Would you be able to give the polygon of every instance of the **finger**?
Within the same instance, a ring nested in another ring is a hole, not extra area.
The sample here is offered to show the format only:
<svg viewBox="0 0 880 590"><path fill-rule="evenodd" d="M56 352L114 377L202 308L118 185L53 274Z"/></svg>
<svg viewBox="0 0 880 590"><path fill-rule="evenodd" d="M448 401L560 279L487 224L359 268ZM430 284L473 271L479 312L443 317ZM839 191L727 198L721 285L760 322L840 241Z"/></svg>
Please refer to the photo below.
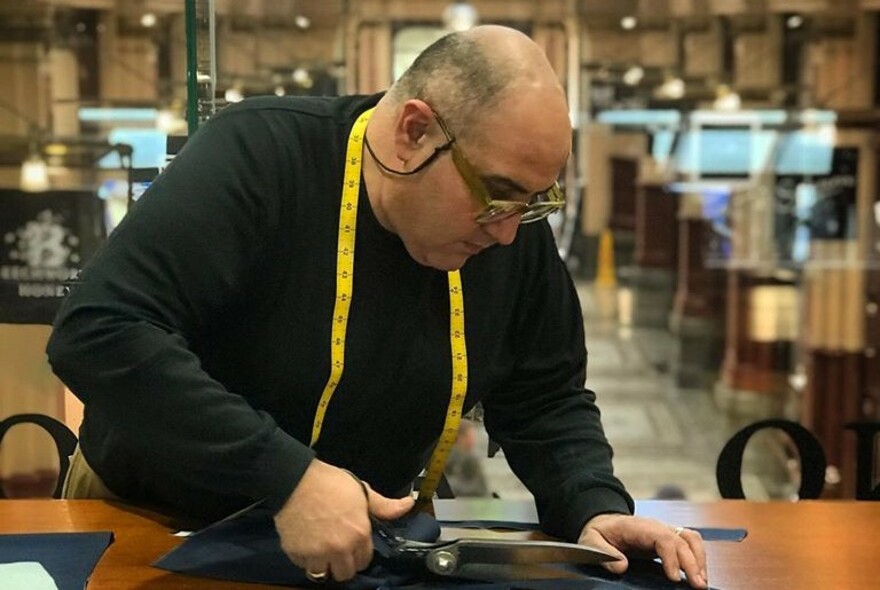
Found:
<svg viewBox="0 0 880 590"><path fill-rule="evenodd" d="M678 550L679 545L686 545L686 543L676 535L669 531L668 534L663 535L659 540L655 541L655 550L661 561L663 569L668 579L678 582L681 578Z"/></svg>
<svg viewBox="0 0 880 590"><path fill-rule="evenodd" d="M365 544L360 544L355 548L354 557L354 563L357 571L361 571L367 568L372 561L373 555L373 549L372 538L370 537Z"/></svg>
<svg viewBox="0 0 880 590"><path fill-rule="evenodd" d="M330 570L332 574L332 578L336 581L343 582L350 580L356 575L357 571L353 554L347 554L335 556L330 565Z"/></svg>
<svg viewBox="0 0 880 590"><path fill-rule="evenodd" d="M351 557L355 572L365 569L369 565L372 560L374 550L371 524L368 519L365 519L365 526L363 530L358 530L357 535L346 554Z"/></svg>
<svg viewBox="0 0 880 590"><path fill-rule="evenodd" d="M701 575L706 582L708 578L707 573L707 558L705 550L705 545L702 537L699 532L690 529L686 529L681 536L689 545L695 557L700 570Z"/></svg>
<svg viewBox="0 0 880 590"><path fill-rule="evenodd" d="M283 548L284 553L295 566L305 571L308 571L310 562L309 558L304 554L288 550ZM321 573L321 565L318 561L313 559L317 568L310 571Z"/></svg>
<svg viewBox="0 0 880 590"><path fill-rule="evenodd" d="M628 569L628 561L625 555L614 546L608 542L600 532L595 529L589 529L586 534L582 535L578 542L580 544L592 547L617 557L617 561L603 562L602 567L608 571L615 574L622 574Z"/></svg>
<svg viewBox="0 0 880 590"><path fill-rule="evenodd" d="M606 562L602 563L602 567L608 571L615 574L620 575L624 574L628 568L628 561L625 557L616 561Z"/></svg>
<svg viewBox="0 0 880 590"><path fill-rule="evenodd" d="M291 562L296 566L304 570L306 569L307 560L303 556L296 554L285 552L286 555Z"/></svg>
<svg viewBox="0 0 880 590"><path fill-rule="evenodd" d="M378 493L365 483L368 491L369 500L368 503L370 513L384 520L393 520L402 517L410 511L414 504L414 499L410 496L398 499L388 498Z"/></svg>
<svg viewBox="0 0 880 590"><path fill-rule="evenodd" d="M678 555L681 568L687 576L689 584L695 588L706 588L708 584L705 568L706 568L706 561L704 548L701 536L695 531L686 529L679 535L684 542L678 544Z"/></svg>
<svg viewBox="0 0 880 590"><path fill-rule="evenodd" d="M303 567L306 577L315 582L325 581L329 581L331 574L330 566L324 559L308 559ZM322 574L326 574L326 580L321 579Z"/></svg>

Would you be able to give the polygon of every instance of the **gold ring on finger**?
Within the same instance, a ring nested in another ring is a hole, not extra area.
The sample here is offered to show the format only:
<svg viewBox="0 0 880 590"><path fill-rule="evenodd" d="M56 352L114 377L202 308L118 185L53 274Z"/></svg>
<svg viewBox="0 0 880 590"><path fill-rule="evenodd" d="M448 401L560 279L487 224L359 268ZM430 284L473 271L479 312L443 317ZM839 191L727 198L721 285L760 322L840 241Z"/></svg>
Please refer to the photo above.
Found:
<svg viewBox="0 0 880 590"><path fill-rule="evenodd" d="M306 578L315 583L322 583L326 581L328 576L327 571L315 573L307 569L305 571Z"/></svg>
<svg viewBox="0 0 880 590"><path fill-rule="evenodd" d="M685 529L685 528L681 526L678 526L673 529L673 531L674 535L678 536L682 535L681 534Z"/></svg>

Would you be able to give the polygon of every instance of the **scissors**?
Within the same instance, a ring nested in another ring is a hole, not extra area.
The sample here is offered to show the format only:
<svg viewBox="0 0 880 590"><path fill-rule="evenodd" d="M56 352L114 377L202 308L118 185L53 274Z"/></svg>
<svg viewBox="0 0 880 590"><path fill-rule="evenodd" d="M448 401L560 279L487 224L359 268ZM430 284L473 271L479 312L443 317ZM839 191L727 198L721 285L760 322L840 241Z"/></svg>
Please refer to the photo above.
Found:
<svg viewBox="0 0 880 590"><path fill-rule="evenodd" d="M506 577L511 573L523 578L551 577L560 578L579 578L577 574L563 570L537 567L548 564L572 564L595 565L620 559L616 556L593 547L555 541L483 539L472 539L466 538L448 541L426 542L411 540L399 536L389 524L369 513L369 517L373 530L385 544L390 558L425 566L430 572L442 576L483 579L499 577L498 567L513 569L500 577ZM369 504L368 487L351 471L342 469L358 482Z"/></svg>
<svg viewBox="0 0 880 590"><path fill-rule="evenodd" d="M611 561L617 561L618 557L589 546L554 541L463 538L430 543L410 540L399 536L386 522L370 515L374 532L386 543L390 551L390 557L423 564L430 572L442 576L483 578L493 566L524 566L548 564L573 564L596 565ZM564 574L560 569L558 577L577 577ZM548 569L542 568L539 573L546 575Z"/></svg>

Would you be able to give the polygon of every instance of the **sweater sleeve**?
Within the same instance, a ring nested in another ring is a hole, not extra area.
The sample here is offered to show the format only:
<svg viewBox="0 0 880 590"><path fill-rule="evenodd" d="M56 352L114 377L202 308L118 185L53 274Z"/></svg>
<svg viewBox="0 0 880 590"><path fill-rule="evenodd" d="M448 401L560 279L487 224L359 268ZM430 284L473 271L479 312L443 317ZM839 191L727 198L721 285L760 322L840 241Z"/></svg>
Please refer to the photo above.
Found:
<svg viewBox="0 0 880 590"><path fill-rule="evenodd" d="M547 226L541 234L544 243L539 255L530 254L528 279L522 294L517 330L515 369L511 380L484 400L486 426L490 436L500 444L512 469L534 495L542 527L550 535L572 541L576 540L586 522L594 516L604 513L633 514L634 502L613 473L611 448L604 434L594 392L585 389L586 359L582 316L577 296L569 274L558 256Z"/></svg>
<svg viewBox="0 0 880 590"><path fill-rule="evenodd" d="M47 351L53 370L86 405L86 419L112 425L113 440L91 441L94 448L118 461L136 460L139 477L209 494L283 504L314 456L311 450L285 433L268 414L252 407L243 396L227 389L203 370L191 344L196 334L209 333L213 322L244 294L254 268L277 227L283 206L281 197L292 183L281 171L289 169L262 113L235 109L221 113L199 131L141 199L86 268L59 311ZM121 477L100 460L94 469L111 485ZM199 513L197 493L189 506L176 506L187 512ZM127 482L116 487L138 487L138 482Z"/></svg>

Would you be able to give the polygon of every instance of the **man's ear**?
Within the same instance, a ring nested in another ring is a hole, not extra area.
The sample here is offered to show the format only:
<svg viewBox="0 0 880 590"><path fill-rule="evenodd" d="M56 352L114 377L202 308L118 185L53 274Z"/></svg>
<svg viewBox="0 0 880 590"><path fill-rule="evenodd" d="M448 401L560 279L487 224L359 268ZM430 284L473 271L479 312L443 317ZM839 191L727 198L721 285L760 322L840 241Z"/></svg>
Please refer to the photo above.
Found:
<svg viewBox="0 0 880 590"><path fill-rule="evenodd" d="M432 123L434 119L432 110L425 102L417 99L410 99L403 104L397 118L394 131L394 145L396 157L405 164L412 161L419 161L432 151L431 142L426 141Z"/></svg>

